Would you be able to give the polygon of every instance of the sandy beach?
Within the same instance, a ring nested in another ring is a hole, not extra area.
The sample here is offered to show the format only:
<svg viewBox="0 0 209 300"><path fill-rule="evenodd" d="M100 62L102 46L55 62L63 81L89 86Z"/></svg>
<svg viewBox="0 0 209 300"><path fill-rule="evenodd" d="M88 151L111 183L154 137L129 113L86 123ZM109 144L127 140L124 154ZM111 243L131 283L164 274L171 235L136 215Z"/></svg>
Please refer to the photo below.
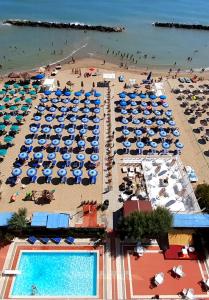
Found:
<svg viewBox="0 0 209 300"><path fill-rule="evenodd" d="M105 175L105 149L107 128L106 128L108 115L104 113L107 108L108 88L96 88L96 90L102 94L101 98L101 110L98 116L101 118L100 127L100 147L99 149L100 163L97 169L99 174L96 185L57 184L55 181L50 184L41 183L37 184L27 184L22 187L22 182L12 187L5 183L6 179L11 175L13 164L18 155L26 137L29 133L29 124L33 123L32 118L36 110L35 108L39 103L41 93L33 103L30 114L26 117L25 122L16 138L14 142L15 146L9 148L8 154L0 165L2 183L1 190L1 211L15 211L20 207L26 207L30 216L33 211L47 211L68 212L75 213L82 200L93 200L100 204L104 199L108 199L108 192L105 190L107 182ZM115 73L115 79L110 82L110 100L111 104L110 115L110 121L113 131L118 125L115 120L116 116L114 109L114 102L119 99L118 93L123 91L124 83L120 83L117 78L123 74L127 83L131 79L135 79L139 86L143 79L147 79L145 74L151 70L127 70L108 63L103 64L101 61L96 61L92 59L87 59L74 62L76 64L64 64L54 79L59 80L62 90L69 79L73 84L73 91L77 91L81 89L81 80L83 83L83 88L86 92L92 89L93 81L96 87L98 82L103 81L103 73ZM169 104L169 108L173 110L174 119L178 128L181 133L180 139L184 146L181 156L183 163L193 167L199 179L198 183L206 182L209 174L209 159L204 152L198 143L190 126L175 96L171 91L173 87L178 85L178 80L167 77L168 74L154 70L152 79L156 80L162 75L166 98ZM25 194L33 190L41 191L42 189L55 190L55 200L46 205L38 205L31 201L23 201ZM114 191L117 191L117 174L113 167L112 174L111 185L115 187ZM117 200L117 194L111 193L111 199L116 202L110 204L113 211L118 207ZM95 68L97 75L86 78L84 75L90 68ZM17 201L10 203L11 196L18 191ZM114 146L111 151L116 151L121 147L114 139ZM73 69L80 69L81 75L71 73ZM122 155L116 154L115 159L117 165L117 160L128 155ZM28 168L27 163L23 166L23 174L25 175ZM208 74L204 73L205 80L200 83L208 83ZM120 131L116 131L115 140L120 135ZM38 171L38 177L42 175L42 167ZM133 92L135 88L128 88L127 92ZM72 177L70 170L68 176ZM88 132L86 139L90 137ZM56 167L52 172L56 173ZM139 91L145 89L140 87ZM83 177L87 177L86 172ZM106 191L105 196L102 194Z"/></svg>

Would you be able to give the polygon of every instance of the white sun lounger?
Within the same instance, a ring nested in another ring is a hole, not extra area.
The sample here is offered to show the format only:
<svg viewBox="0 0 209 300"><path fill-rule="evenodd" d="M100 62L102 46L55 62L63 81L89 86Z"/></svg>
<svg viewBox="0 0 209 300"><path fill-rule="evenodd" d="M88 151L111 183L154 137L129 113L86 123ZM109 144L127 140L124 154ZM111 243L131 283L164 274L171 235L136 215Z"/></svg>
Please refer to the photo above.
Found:
<svg viewBox="0 0 209 300"><path fill-rule="evenodd" d="M2 274L3 275L20 275L21 273L21 271L17 270L9 270L7 269L3 271Z"/></svg>

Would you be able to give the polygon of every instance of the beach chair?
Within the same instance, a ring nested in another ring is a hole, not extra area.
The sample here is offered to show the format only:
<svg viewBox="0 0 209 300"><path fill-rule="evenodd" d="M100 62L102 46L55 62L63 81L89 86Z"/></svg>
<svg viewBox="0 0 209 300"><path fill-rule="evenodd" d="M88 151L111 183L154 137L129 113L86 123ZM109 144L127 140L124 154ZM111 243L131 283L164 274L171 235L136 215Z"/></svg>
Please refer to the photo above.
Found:
<svg viewBox="0 0 209 300"><path fill-rule="evenodd" d="M46 238L42 238L38 239L44 244L47 244L49 242L49 238L45 237Z"/></svg>
<svg viewBox="0 0 209 300"><path fill-rule="evenodd" d="M52 177L53 176L50 176L46 177L46 183L51 183Z"/></svg>
<svg viewBox="0 0 209 300"><path fill-rule="evenodd" d="M51 238L51 239L55 244L59 244L60 243L62 239L59 237L54 237L56 238Z"/></svg>
<svg viewBox="0 0 209 300"><path fill-rule="evenodd" d="M73 244L75 239L72 237L70 236L66 238L65 241L69 244Z"/></svg>
<svg viewBox="0 0 209 300"><path fill-rule="evenodd" d="M67 177L65 176L64 175L61 179L61 183L65 184L67 181Z"/></svg>
<svg viewBox="0 0 209 300"><path fill-rule="evenodd" d="M36 175L31 178L31 183L36 183L37 179L37 176Z"/></svg>
<svg viewBox="0 0 209 300"><path fill-rule="evenodd" d="M38 239L34 236L29 236L27 240L30 244L34 244L37 240Z"/></svg>
<svg viewBox="0 0 209 300"><path fill-rule="evenodd" d="M57 162L56 160L52 160L51 167L52 167L56 166Z"/></svg>

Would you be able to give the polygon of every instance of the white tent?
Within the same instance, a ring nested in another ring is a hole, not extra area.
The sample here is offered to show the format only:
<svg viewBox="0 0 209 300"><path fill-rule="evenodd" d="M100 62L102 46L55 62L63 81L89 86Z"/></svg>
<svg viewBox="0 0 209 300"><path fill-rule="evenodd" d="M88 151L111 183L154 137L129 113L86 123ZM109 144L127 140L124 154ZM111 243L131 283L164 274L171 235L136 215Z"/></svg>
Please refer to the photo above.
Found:
<svg viewBox="0 0 209 300"><path fill-rule="evenodd" d="M52 91L56 89L55 80L55 79L46 78L44 81L43 85L44 89Z"/></svg>
<svg viewBox="0 0 209 300"><path fill-rule="evenodd" d="M115 79L115 73L103 73L103 79L107 81Z"/></svg>

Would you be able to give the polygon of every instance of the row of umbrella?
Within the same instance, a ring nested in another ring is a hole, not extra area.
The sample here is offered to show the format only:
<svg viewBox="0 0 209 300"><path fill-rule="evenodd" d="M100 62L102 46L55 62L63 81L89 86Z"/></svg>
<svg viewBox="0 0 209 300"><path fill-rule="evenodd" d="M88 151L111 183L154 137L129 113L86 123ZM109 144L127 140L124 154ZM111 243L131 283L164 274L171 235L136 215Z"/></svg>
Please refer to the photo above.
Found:
<svg viewBox="0 0 209 300"><path fill-rule="evenodd" d="M158 97L154 94L150 94L150 95L143 93L138 94L136 93L128 93L128 94L125 92L121 92L120 94L119 92L119 97L123 99L125 99L127 96L131 99L135 99L138 95L141 99L149 98L148 97L153 100L157 99L158 98L162 100L165 100L167 97L165 95L161 95Z"/></svg>
<svg viewBox="0 0 209 300"><path fill-rule="evenodd" d="M143 149L145 147L145 143L141 141L137 141L136 143L136 147L140 149ZM165 141L161 144L163 149L170 149L171 145L171 144ZM132 145L133 144L129 141L125 141L124 140L123 145L126 148L130 148ZM159 144L153 141L152 140L149 144L152 148L156 148L160 145ZM175 144L175 146L179 149L181 149L185 146L180 142L178 140Z"/></svg>
<svg viewBox="0 0 209 300"><path fill-rule="evenodd" d="M147 108L152 109L152 107L157 107L161 105L165 108L168 108L169 106L170 105L166 102L165 102L158 104L158 102L154 102L154 101L150 103L150 104L144 101L142 101L139 103L138 103L135 101L130 101L130 103L124 100L120 100L119 104L121 108L122 107L125 107L129 105L132 106L137 106L141 105L143 107L141 108L149 107Z"/></svg>
<svg viewBox="0 0 209 300"><path fill-rule="evenodd" d="M54 93L55 95L59 97L63 95L68 97L72 95L72 93L73 92L66 90L67 91L63 91L59 89L57 89ZM101 95L102 94L96 91L92 94L91 92L87 92L84 94L86 98L87 98L93 95L95 97L100 97ZM82 96L82 92L81 91L77 91L73 93L74 96L76 97L80 97ZM48 96L52 94L53 93L49 90L44 91L44 93L47 97Z"/></svg>
<svg viewBox="0 0 209 300"><path fill-rule="evenodd" d="M68 98L61 99L55 98L50 99L50 100L47 98L41 98L40 101L43 105L44 104L50 101L53 104L63 103L66 104L71 103L75 105L77 105L81 102L80 101L79 99L72 99L72 100ZM86 105L94 104L95 105L99 105L101 104L101 100L100 99L88 100L90 99L86 99L82 102Z"/></svg>

